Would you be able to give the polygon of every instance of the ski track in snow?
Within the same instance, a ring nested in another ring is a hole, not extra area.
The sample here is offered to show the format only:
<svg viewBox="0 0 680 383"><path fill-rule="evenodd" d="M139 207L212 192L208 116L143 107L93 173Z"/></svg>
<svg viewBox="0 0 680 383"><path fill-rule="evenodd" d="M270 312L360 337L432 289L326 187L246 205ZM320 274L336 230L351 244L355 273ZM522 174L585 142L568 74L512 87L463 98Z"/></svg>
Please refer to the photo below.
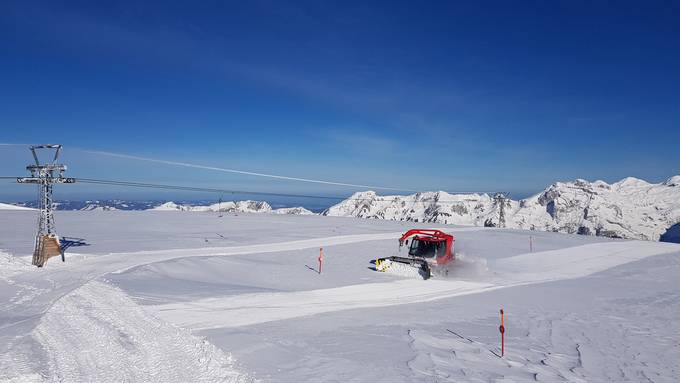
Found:
<svg viewBox="0 0 680 383"><path fill-rule="evenodd" d="M246 294L148 306L158 316L172 323L185 327L200 329L235 327L343 310L398 305L432 301L457 296L522 285L582 277L630 262L678 250L674 245L634 241L612 243L600 243L538 253L524 254L500 260L494 263L495 274L487 278L481 278L484 282L474 282L459 280L433 279L425 281L418 279L401 279L385 283L372 283L305 291Z"/></svg>

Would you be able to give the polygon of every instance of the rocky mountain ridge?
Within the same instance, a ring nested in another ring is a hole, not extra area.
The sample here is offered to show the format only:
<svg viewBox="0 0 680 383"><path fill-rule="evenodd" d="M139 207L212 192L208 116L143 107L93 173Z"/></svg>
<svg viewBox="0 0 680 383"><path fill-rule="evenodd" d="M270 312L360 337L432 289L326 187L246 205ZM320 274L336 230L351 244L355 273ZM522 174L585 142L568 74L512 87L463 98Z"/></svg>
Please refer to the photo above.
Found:
<svg viewBox="0 0 680 383"><path fill-rule="evenodd" d="M505 227L523 229L552 231L633 239L658 240L672 227L680 222L680 176L674 176L664 182L655 184L631 177L609 185L603 181L590 182L580 179L570 182L556 182L540 193L522 200L507 199L502 203L505 217ZM482 226L499 226L501 203L488 194L450 194L442 191L418 193L405 196L380 196L371 191L356 193L349 198L323 212L326 216L339 216Z"/></svg>

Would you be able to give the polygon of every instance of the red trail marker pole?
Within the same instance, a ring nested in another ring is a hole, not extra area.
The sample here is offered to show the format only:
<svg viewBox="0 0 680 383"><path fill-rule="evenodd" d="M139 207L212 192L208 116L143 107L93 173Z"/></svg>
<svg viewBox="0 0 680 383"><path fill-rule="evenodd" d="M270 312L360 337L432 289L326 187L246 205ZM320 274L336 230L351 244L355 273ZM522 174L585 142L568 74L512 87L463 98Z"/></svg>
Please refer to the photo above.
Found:
<svg viewBox="0 0 680 383"><path fill-rule="evenodd" d="M320 254L318 258L319 266L318 273L321 274L322 272L322 268L324 260L324 257L323 248L320 248Z"/></svg>
<svg viewBox="0 0 680 383"><path fill-rule="evenodd" d="M501 357L505 356L504 355L504 335L505 331L504 322L504 313L503 309L500 309L501 323L500 327L499 325L499 330L501 334Z"/></svg>

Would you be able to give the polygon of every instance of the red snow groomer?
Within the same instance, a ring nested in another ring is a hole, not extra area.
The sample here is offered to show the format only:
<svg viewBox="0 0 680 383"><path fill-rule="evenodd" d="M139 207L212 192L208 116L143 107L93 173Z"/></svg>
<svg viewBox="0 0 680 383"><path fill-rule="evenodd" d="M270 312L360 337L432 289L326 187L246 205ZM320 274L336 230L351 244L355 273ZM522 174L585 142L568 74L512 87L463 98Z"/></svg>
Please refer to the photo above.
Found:
<svg viewBox="0 0 680 383"><path fill-rule="evenodd" d="M385 272L389 271L398 274L407 275L411 275L414 271L424 279L429 279L432 275L433 269L436 269L454 260L453 246L455 240L453 236L439 230L423 229L411 229L402 235L399 240L399 248L405 245L409 248L408 257L394 256L383 258L379 258L374 261L376 270Z"/></svg>

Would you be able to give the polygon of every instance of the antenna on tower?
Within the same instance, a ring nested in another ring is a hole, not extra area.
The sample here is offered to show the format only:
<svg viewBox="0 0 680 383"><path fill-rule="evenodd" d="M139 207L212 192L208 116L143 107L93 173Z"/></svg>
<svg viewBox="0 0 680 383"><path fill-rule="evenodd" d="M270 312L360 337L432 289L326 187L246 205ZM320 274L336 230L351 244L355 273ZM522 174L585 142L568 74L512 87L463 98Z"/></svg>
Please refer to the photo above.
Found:
<svg viewBox="0 0 680 383"><path fill-rule="evenodd" d="M32 264L41 267L51 256L61 255L62 261L65 261L63 249L56 233L53 210L53 185L59 183L75 183L75 179L64 177L63 173L66 171L67 167L57 162L61 151L62 145L48 144L29 147L32 153L35 163L27 166L26 169L31 173L30 177L17 178L17 183L25 183L38 184L40 213L34 251L33 255ZM54 154L51 162L41 163L38 154L38 150L53 150Z"/></svg>

